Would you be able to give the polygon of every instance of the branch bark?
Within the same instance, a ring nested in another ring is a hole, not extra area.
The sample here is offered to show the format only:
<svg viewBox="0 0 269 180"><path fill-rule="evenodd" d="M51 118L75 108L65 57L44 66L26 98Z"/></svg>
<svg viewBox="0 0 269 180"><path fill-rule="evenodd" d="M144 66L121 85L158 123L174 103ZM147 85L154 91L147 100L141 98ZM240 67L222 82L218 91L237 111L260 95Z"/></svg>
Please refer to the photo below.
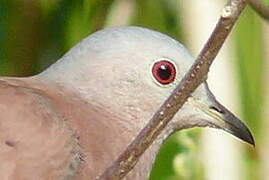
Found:
<svg viewBox="0 0 269 180"><path fill-rule="evenodd" d="M249 5L263 18L267 21L269 22L269 7L264 4L261 0L246 0Z"/></svg>
<svg viewBox="0 0 269 180"><path fill-rule="evenodd" d="M228 4L224 8L221 16L213 32L197 58L195 62L176 88L155 114L146 126L139 134L135 139L111 166L105 170L105 171L101 176L96 178L96 180L119 180L123 178L135 165L138 162L139 158L144 152L151 144L161 132L176 113L183 105L186 101L190 95L201 83L205 81L209 70L209 68L219 51L228 35L231 31L234 24L245 7L247 2L244 0L230 0Z"/></svg>

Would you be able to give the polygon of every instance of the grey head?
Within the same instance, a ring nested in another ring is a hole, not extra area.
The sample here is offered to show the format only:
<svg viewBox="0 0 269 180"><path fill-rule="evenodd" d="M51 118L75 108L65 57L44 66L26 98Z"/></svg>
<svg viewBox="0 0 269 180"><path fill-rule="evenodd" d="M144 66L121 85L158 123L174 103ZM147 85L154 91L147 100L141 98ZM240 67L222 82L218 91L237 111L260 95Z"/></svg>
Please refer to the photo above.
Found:
<svg viewBox="0 0 269 180"><path fill-rule="evenodd" d="M85 39L71 50L67 54L38 76L47 78L72 88L88 101L123 117L124 121L120 122L128 129L134 129L139 130L146 125L154 113L175 88L194 61L194 59L185 47L177 41L161 33L141 27L116 27L105 29L97 32ZM246 142L254 145L254 140L249 130L244 123L219 103L208 88L207 83L203 82L195 91L169 124L170 131L194 127L212 127L221 129L233 135Z"/></svg>

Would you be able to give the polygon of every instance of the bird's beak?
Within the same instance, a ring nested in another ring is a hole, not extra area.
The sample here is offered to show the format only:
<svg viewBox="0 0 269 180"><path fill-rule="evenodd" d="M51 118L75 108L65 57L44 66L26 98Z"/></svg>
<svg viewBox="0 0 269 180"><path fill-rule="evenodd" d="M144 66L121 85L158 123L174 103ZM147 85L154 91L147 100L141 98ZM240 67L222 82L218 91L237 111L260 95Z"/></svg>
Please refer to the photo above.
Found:
<svg viewBox="0 0 269 180"><path fill-rule="evenodd" d="M209 92L208 96L209 100L210 103L204 103L194 98L196 97L190 97L188 101L193 105L195 106L208 116L211 118L206 118L207 123L206 121L207 126L221 129L248 143L254 146L255 146L254 138L253 137L248 127L238 118L231 112L217 101L216 99L210 91L207 92Z"/></svg>

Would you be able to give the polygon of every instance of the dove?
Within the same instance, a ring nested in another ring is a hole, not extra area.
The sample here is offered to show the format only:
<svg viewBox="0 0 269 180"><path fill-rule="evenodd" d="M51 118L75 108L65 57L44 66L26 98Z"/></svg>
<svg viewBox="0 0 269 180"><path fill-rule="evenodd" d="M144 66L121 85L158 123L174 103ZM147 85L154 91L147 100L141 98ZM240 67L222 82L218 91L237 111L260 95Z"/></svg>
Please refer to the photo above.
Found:
<svg viewBox="0 0 269 180"><path fill-rule="evenodd" d="M0 77L0 180L91 180L102 174L118 157L134 139L177 85L195 60L183 45L166 35L143 27L127 26L107 28L96 32L84 39L57 61L41 73L28 77ZM209 127L221 129L246 142L254 145L254 140L250 131L244 123L217 101L205 81L196 89L158 137L140 158L137 164L124 179L129 180L147 180L156 156L164 140L175 131L196 127Z"/></svg>

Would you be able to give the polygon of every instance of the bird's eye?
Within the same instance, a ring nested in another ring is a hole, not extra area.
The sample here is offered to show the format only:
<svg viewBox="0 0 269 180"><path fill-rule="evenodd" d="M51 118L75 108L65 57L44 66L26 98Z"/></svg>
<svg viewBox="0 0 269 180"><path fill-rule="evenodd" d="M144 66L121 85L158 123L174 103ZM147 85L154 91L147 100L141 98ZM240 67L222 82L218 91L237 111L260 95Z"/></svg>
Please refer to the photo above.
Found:
<svg viewBox="0 0 269 180"><path fill-rule="evenodd" d="M174 64L166 60L161 60L154 63L152 69L152 74L153 76L160 84L165 85L172 83L175 79L176 75L176 69Z"/></svg>

